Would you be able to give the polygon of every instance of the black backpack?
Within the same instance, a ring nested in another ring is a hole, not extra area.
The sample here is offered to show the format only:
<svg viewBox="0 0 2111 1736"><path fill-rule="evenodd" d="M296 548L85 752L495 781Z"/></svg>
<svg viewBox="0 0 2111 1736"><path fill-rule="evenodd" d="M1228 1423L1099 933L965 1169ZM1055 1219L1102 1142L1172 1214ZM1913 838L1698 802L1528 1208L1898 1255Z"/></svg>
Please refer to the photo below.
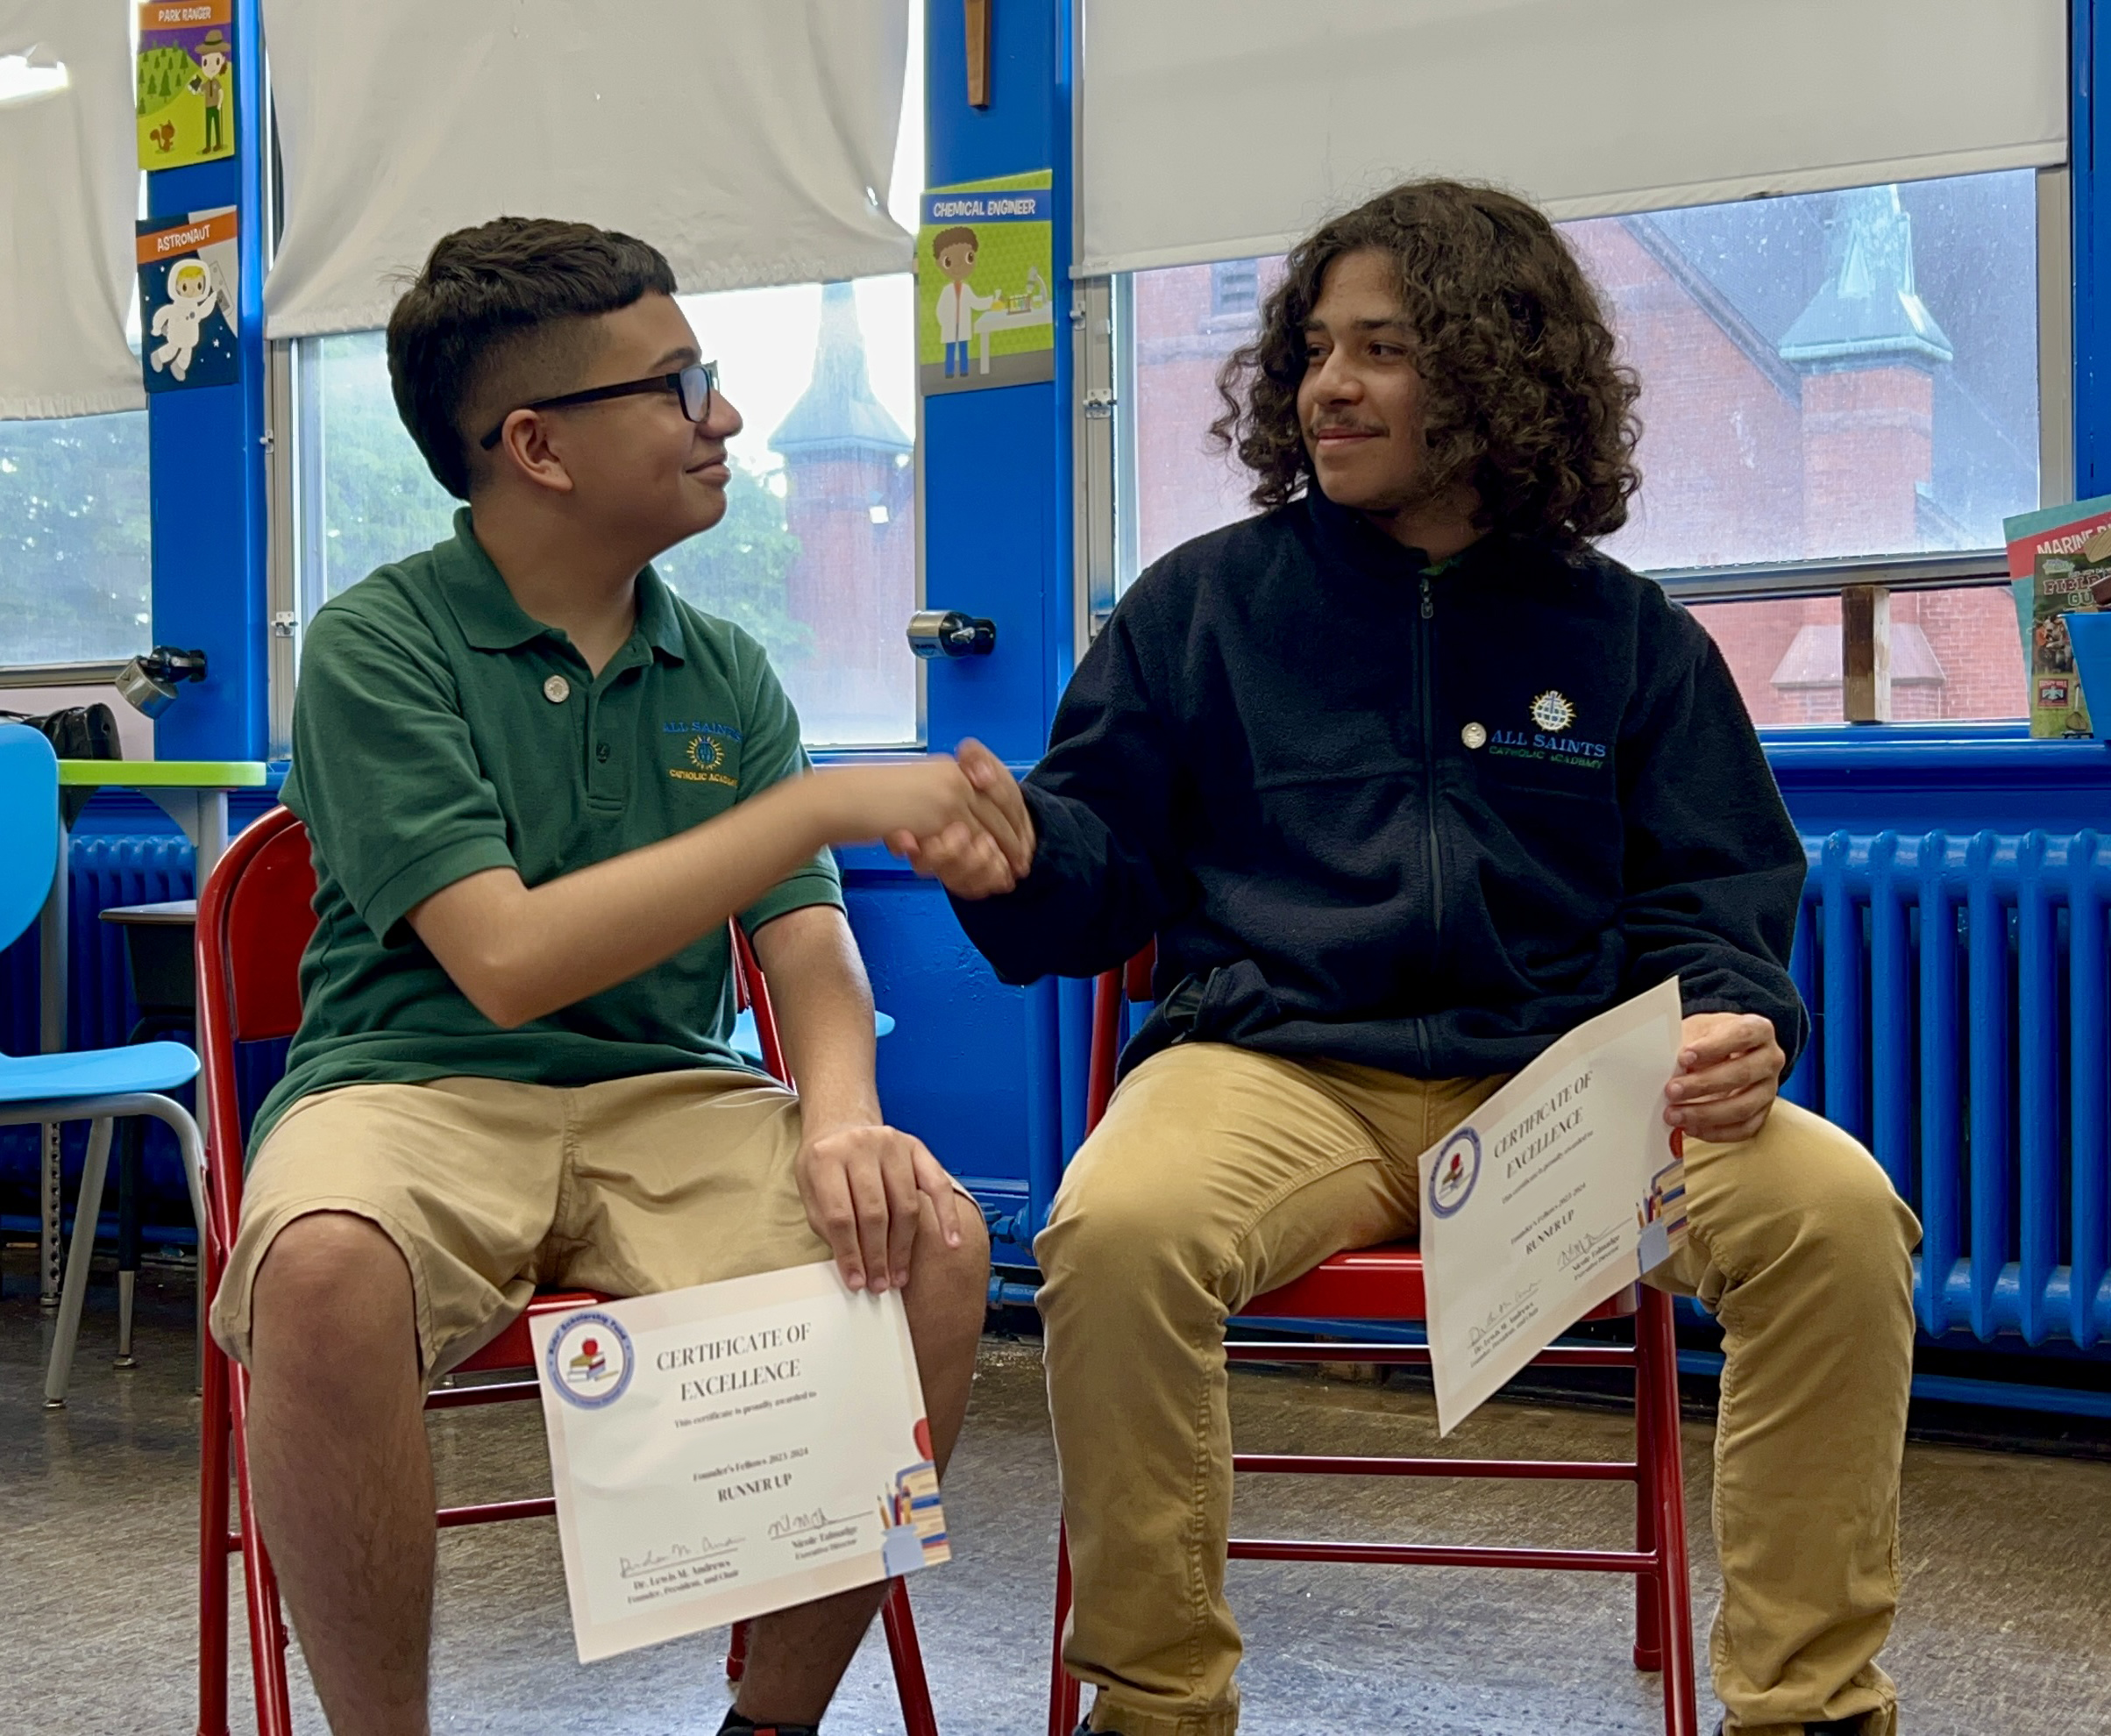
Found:
<svg viewBox="0 0 2111 1736"><path fill-rule="evenodd" d="M0 720L25 723L44 733L59 758L107 760L121 760L124 757L113 712L106 703L97 702L86 706L68 708L39 716L0 710ZM70 828L95 792L90 788L61 788L60 812L65 823Z"/></svg>

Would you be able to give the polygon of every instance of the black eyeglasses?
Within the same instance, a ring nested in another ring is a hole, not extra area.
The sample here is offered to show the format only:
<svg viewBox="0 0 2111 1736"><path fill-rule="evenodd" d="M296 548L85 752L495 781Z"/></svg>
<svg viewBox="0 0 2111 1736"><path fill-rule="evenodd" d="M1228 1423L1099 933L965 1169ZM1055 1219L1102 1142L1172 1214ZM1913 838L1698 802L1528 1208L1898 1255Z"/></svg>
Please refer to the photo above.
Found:
<svg viewBox="0 0 2111 1736"><path fill-rule="evenodd" d="M639 379L535 401L515 409L535 410L573 406L615 398L664 391L676 394L686 420L698 424L707 419L717 388L717 362L694 364L678 372ZM483 450L494 449L503 433L505 417L480 441Z"/></svg>

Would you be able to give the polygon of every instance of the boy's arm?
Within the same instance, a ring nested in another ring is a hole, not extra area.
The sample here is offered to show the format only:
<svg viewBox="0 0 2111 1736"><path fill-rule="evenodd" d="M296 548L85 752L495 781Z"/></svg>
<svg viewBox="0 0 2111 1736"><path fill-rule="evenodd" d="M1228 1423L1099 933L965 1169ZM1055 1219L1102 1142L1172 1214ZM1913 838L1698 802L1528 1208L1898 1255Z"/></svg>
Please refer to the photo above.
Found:
<svg viewBox="0 0 2111 1736"><path fill-rule="evenodd" d="M843 914L833 905L814 905L778 916L755 932L752 943L770 986L787 1067L797 1083L803 1121L797 1177L811 1223L828 1242L849 1288L882 1291L906 1284L922 1198L929 1198L949 1245L959 1246L959 1198L946 1171L920 1142L885 1125L875 1084L873 1003L861 959Z"/></svg>
<svg viewBox="0 0 2111 1736"><path fill-rule="evenodd" d="M365 610L335 603L319 613L309 637L295 722L294 767L284 797L309 826L316 851L373 933L391 943L407 922L466 997L495 1024L514 1028L614 985L668 958L744 910L827 844L878 837L897 826L995 828L1023 868L1027 847L951 759L942 758L790 779L708 822L663 842L529 888L520 878L496 793L483 774L452 676L429 642L382 600Z"/></svg>
<svg viewBox="0 0 2111 1736"><path fill-rule="evenodd" d="M914 762L818 772L779 784L686 832L530 888L512 865L485 868L452 881L411 907L407 920L463 993L495 1025L513 1028L617 985L670 958L751 905L827 845L867 841L900 826L938 831L955 824L998 833L1023 863L1027 847L1006 826L996 804L972 787L955 760L941 756Z"/></svg>
<svg viewBox="0 0 2111 1736"><path fill-rule="evenodd" d="M1006 982L1026 983L1049 973L1084 978L1119 964L1143 945L1192 895L1175 829L1181 800L1181 755L1163 679L1152 680L1133 624L1146 575L1081 661L1058 708L1048 751L1022 790L999 760L976 743L963 743L959 760L972 783L996 800L1012 830L1025 829L1032 868L1013 886L992 852L962 829L948 839L889 837L889 844L921 873L948 886L963 928Z"/></svg>
<svg viewBox="0 0 2111 1736"><path fill-rule="evenodd" d="M1631 993L1676 976L1688 1015L1752 1014L1771 1023L1785 1064L1794 1060L1808 1034L1807 1014L1786 968L1806 866L1804 853L1728 667L1698 624L1680 611L1668 621L1661 666L1637 729L1622 743L1622 802L1626 822L1625 884L1620 921L1627 949L1626 988Z"/></svg>

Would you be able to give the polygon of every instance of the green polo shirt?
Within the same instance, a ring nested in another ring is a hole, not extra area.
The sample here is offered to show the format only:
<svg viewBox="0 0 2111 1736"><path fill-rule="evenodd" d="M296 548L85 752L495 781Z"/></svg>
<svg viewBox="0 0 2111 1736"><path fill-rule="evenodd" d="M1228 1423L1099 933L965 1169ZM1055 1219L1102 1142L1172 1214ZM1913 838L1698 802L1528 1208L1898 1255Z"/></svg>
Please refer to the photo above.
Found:
<svg viewBox="0 0 2111 1736"><path fill-rule="evenodd" d="M754 638L677 598L648 566L637 579L638 623L629 640L595 677L562 630L539 624L516 605L461 509L452 540L375 573L318 610L303 643L285 802L309 828L317 879L317 928L302 962L303 1014L283 1078L259 1107L250 1149L296 1098L352 1082L410 1083L458 1074L569 1085L681 1068L742 1066L729 1041L734 1016L729 936L716 929L665 964L514 1031L495 1027L461 993L404 919L418 902L473 872L512 866L530 886L666 838L726 812L741 800L807 769L796 715ZM741 915L749 932L796 907L842 903L838 872L825 850Z"/></svg>

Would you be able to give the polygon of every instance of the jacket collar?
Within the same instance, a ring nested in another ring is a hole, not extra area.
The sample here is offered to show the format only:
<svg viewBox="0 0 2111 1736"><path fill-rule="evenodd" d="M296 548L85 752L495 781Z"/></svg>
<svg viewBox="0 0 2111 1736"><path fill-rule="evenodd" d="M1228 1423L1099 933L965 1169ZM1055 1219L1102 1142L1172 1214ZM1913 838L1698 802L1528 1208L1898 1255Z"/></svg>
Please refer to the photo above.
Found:
<svg viewBox="0 0 2111 1736"><path fill-rule="evenodd" d="M1498 532L1488 533L1460 553L1442 561L1432 562L1425 551L1401 544L1374 524L1363 513L1335 504L1315 486L1309 485L1303 498L1313 528L1316 548L1325 562L1345 566L1372 578L1392 581L1448 573L1481 563L1505 538Z"/></svg>

